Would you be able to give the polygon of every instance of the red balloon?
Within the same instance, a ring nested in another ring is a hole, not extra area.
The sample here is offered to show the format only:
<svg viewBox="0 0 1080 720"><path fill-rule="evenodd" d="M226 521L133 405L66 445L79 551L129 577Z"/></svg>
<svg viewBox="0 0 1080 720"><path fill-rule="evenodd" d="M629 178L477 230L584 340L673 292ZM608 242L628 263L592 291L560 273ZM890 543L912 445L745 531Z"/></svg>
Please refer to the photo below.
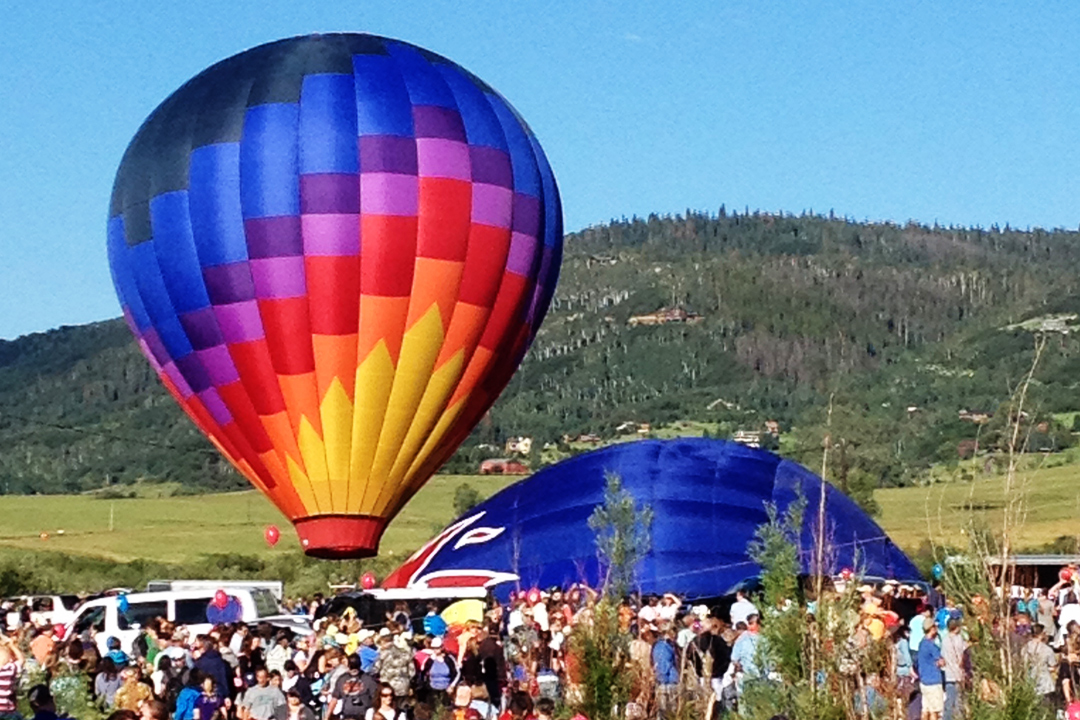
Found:
<svg viewBox="0 0 1080 720"><path fill-rule="evenodd" d="M852 570L848 568L844 568L841 572L840 575L843 580L850 580L854 574Z"/></svg>
<svg viewBox="0 0 1080 720"><path fill-rule="evenodd" d="M376 584L376 578L373 573L369 572L365 572L361 578L361 585L364 590L370 590L374 588Z"/></svg>
<svg viewBox="0 0 1080 720"><path fill-rule="evenodd" d="M280 538L280 532L276 525L270 525L265 528L264 534L266 542L270 547L274 547L278 542Z"/></svg>
<svg viewBox="0 0 1080 720"><path fill-rule="evenodd" d="M214 593L213 606L219 609L224 609L228 603L228 596L224 590L220 589Z"/></svg>
<svg viewBox="0 0 1080 720"><path fill-rule="evenodd" d="M1059 574L1059 578L1063 581L1069 581L1072 579L1073 573L1069 567L1065 567L1060 570Z"/></svg>

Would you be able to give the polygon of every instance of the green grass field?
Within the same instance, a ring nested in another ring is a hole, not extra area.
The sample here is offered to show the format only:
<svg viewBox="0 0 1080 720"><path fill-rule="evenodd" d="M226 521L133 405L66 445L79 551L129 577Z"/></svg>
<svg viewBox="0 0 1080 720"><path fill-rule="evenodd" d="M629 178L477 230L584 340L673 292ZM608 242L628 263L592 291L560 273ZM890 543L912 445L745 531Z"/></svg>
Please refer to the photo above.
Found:
<svg viewBox="0 0 1080 720"><path fill-rule="evenodd" d="M875 498L883 509L877 521L903 549L914 552L927 538L937 543L961 546L966 544L962 531L973 522L992 531L1000 528L1004 509L1004 479L1001 475L969 482L958 482L922 487L877 490ZM1015 546L1021 550L1037 548L1063 536L1080 537L1080 463L1033 470L1018 474L1017 481L1025 497L1026 516L1015 539Z"/></svg>
<svg viewBox="0 0 1080 720"><path fill-rule="evenodd" d="M97 556L123 562L140 558L173 563L187 562L208 554L231 553L266 556L294 551L300 546L289 522L257 491L202 496L152 497L154 486L147 486L138 498L111 500L85 496L0 496L0 548L21 548ZM456 488L466 482L487 498L518 478L493 476L436 476L417 494L389 526L380 546L380 557L405 557L454 517L453 500ZM264 527L274 523L281 529L281 541L271 550L263 539ZM48 540L41 539L41 533L48 533ZM114 527L110 532L110 513Z"/></svg>
<svg viewBox="0 0 1080 720"><path fill-rule="evenodd" d="M173 489L167 486L141 486L138 498L110 500L87 496L0 496L0 549L33 549L101 557L123 562L141 558L170 563L185 563L210 554L233 553L266 557L295 551L299 545L289 524L257 491L198 496L158 496ZM973 481L876 491L875 497L882 509L877 521L902 548L913 553L925 540L954 545L966 544L962 531L974 521L993 530L1001 525L1004 479L997 476ZM1020 549L1036 548L1063 536L1080 536L1080 463L1029 471L1020 476L1027 498L1027 516L1016 542ZM453 491L466 482L487 498L518 478L495 476L435 476L390 525L380 546L380 558L403 558L453 518ZM262 533L267 524L279 525L283 538L275 549L267 548Z"/></svg>

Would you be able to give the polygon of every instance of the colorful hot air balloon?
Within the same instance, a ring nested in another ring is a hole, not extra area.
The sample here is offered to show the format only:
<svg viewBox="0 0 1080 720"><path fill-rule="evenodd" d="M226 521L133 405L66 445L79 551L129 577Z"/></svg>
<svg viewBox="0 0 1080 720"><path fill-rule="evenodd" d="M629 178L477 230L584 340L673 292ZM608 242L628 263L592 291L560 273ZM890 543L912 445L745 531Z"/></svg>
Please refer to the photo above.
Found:
<svg viewBox="0 0 1080 720"><path fill-rule="evenodd" d="M214 65L181 87L152 113L128 147L115 179L108 228L109 264L126 319L165 386L218 449L295 524L306 552L323 557L373 556L386 524L463 440L508 382L546 312L557 278L562 248L561 208L554 178L536 138L510 105L487 85L447 59L406 43L374 36L342 34L300 37L260 46Z"/></svg>

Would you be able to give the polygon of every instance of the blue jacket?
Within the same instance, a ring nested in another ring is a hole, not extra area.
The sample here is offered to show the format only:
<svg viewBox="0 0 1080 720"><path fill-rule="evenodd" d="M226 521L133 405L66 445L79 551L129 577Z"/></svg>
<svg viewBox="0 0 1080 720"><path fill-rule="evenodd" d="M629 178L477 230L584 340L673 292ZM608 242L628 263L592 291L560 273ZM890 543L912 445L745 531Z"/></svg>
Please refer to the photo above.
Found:
<svg viewBox="0 0 1080 720"><path fill-rule="evenodd" d="M198 700L201 696L201 690L190 687L184 687L177 697L174 715L174 720L193 720L194 716L194 710Z"/></svg>
<svg viewBox="0 0 1080 720"><path fill-rule="evenodd" d="M675 650L671 643L664 638L656 641L652 649L652 660L657 683L661 685L669 685L678 684L679 678Z"/></svg>
<svg viewBox="0 0 1080 720"><path fill-rule="evenodd" d="M423 624L424 633L428 635L440 637L445 635L447 631L447 625L444 619L435 614L429 614L424 617Z"/></svg>
<svg viewBox="0 0 1080 720"><path fill-rule="evenodd" d="M365 672L371 672L379 654L378 650L373 647L365 645L361 645L359 652L361 660L361 670Z"/></svg>

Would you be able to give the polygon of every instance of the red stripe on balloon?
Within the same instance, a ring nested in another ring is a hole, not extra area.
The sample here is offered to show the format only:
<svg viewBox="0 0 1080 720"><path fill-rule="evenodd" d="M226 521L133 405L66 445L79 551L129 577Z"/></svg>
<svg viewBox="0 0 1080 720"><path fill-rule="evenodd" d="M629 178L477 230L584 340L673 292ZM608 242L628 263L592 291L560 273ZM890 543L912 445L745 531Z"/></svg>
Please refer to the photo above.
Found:
<svg viewBox="0 0 1080 720"><path fill-rule="evenodd" d="M314 361L310 338L311 332L308 314L308 298L304 297L275 299L259 299L258 304L266 336L266 342L270 350L274 370L281 375L298 375L314 371Z"/></svg>
<svg viewBox="0 0 1080 720"><path fill-rule="evenodd" d="M362 294L392 297L408 297L411 291L413 268L416 252L416 237L418 221L416 217L380 215L364 215L361 219L361 249L360 288Z"/></svg>
<svg viewBox="0 0 1080 720"><path fill-rule="evenodd" d="M312 333L318 335L347 335L357 333L359 323L360 261L359 256L309 256L305 258L309 312Z"/></svg>
<svg viewBox="0 0 1080 720"><path fill-rule="evenodd" d="M261 416L274 415L286 409L265 337L247 342L230 344L229 349L239 375L257 413Z"/></svg>

